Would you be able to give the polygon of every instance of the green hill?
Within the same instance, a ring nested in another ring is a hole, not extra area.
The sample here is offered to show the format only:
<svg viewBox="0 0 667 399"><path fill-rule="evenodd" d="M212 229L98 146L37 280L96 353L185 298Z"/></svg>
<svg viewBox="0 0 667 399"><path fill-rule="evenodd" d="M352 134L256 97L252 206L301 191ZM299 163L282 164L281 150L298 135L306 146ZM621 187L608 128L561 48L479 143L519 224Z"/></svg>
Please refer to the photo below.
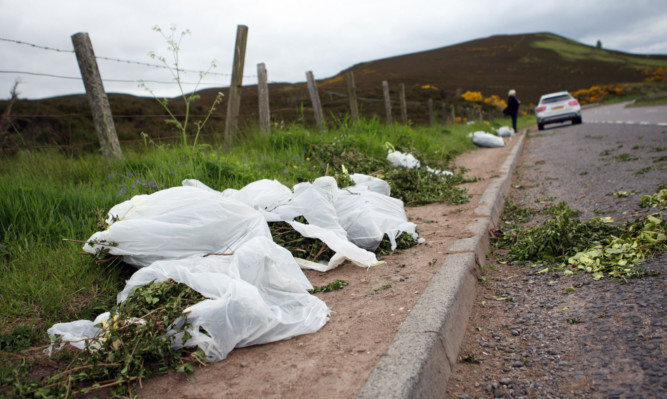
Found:
<svg viewBox="0 0 667 399"><path fill-rule="evenodd" d="M382 98L382 81L389 81L392 99L398 102L398 85L405 84L409 119L416 124L427 123L427 99L433 99L438 114L442 103L456 105L459 113L463 104L461 94L467 91L479 91L485 98L495 94L504 100L509 89L514 88L528 110L543 93L564 90L574 91L597 85L644 82L648 72L662 71L661 79L665 79L667 55L636 55L589 46L549 33L498 35L431 50L370 61L355 65L334 76L317 81L323 107L329 121L333 118L344 118L348 108L345 74L350 70L354 72L362 116L384 118L385 113ZM0 143L5 151L27 146L67 146L72 152L97 149L96 138L85 96L79 95L37 100L18 100L13 104L9 134L0 136ZM139 133L144 132L154 140L166 140L176 133L164 121L168 116L154 99L120 94L108 94L119 137L124 142L144 142ZM273 84L269 87L272 118L276 125L301 121L313 127L312 114L306 83ZM246 129L255 125L257 118L257 86L248 86L243 88L241 125ZM227 106L223 102L207 126L205 134L215 135L224 131L224 114ZM191 112L196 115L203 115L217 92L227 92L227 88L202 90L202 98ZM178 112L179 100L173 99L170 106ZM0 101L0 113L7 107L7 101ZM398 103L394 107L394 115L400 114Z"/></svg>

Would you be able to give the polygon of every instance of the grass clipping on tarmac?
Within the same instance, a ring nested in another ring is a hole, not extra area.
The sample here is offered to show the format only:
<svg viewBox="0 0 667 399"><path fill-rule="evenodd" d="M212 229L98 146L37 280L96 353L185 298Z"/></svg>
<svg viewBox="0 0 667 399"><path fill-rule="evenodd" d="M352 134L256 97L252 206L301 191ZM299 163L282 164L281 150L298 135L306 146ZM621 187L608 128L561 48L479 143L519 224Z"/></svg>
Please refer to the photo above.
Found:
<svg viewBox="0 0 667 399"><path fill-rule="evenodd" d="M667 250L667 228L661 214L657 213L641 217L624 225L612 225L612 220L596 218L586 221L578 220L579 212L572 210L566 202L562 202L546 210L549 218L541 224L526 228L519 227L518 223L524 223L531 218L531 211L519 208L515 204L508 203L503 214L503 220L510 225L511 229L495 238L494 243L497 248L505 250L502 263L524 263L545 267L539 272L556 271L563 271L565 275L583 272L592 274L595 281L604 277L627 278L645 275L648 271L637 266L658 253Z"/></svg>

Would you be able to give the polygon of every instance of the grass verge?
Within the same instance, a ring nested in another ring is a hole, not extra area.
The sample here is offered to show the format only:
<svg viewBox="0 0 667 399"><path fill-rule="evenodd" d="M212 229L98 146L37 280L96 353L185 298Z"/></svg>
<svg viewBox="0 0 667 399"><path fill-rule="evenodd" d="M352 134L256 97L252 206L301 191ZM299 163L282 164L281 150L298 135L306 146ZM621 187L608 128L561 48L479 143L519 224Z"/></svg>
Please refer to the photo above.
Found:
<svg viewBox="0 0 667 399"><path fill-rule="evenodd" d="M344 166L350 173L363 173L384 177L392 186L392 192L408 204L418 204L436 201L466 202L466 193L456 186L464 181L461 169L452 179L428 181L431 177L419 168L412 172L394 168L386 161L387 142L400 151L413 154L432 169L451 169L454 156L474 148L467 133L499 127L504 121L422 127L383 124L374 119L355 123L341 121L336 129L321 133L294 125L266 136L256 131L245 136L227 151L210 145L182 146L156 145L147 139L143 147L125 151L124 158L110 165L95 153L70 158L57 152L21 152L0 162L0 301L3 305L0 311L0 379L4 385L11 379L23 350L48 343L45 330L53 324L78 319L90 319L114 306L116 294L134 269L118 261L102 265L81 254L81 242L102 228L106 213L112 206L138 195L180 185L183 179L198 179L215 189L240 188L258 179L275 179L288 186L322 176L339 174Z"/></svg>

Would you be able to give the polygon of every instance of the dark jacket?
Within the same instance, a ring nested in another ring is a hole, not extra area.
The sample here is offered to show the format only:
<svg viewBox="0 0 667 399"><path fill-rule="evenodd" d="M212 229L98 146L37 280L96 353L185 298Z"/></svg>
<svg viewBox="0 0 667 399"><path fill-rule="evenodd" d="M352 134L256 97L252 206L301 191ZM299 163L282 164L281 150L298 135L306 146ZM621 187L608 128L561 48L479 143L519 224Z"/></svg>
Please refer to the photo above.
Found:
<svg viewBox="0 0 667 399"><path fill-rule="evenodd" d="M520 101L515 97L517 96L509 96L508 99L507 103L507 107L503 112L507 115L517 115L520 103Z"/></svg>

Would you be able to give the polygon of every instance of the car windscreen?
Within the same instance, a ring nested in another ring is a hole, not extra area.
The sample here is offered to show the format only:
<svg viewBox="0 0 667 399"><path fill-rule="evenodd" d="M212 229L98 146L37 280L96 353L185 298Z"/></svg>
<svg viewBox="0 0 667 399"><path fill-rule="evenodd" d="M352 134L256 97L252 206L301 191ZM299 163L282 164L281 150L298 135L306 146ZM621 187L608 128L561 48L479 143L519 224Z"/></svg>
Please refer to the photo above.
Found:
<svg viewBox="0 0 667 399"><path fill-rule="evenodd" d="M557 96L544 98L540 103L541 104L546 104L553 103L570 100L572 98L570 95L564 94L566 95L561 95Z"/></svg>

